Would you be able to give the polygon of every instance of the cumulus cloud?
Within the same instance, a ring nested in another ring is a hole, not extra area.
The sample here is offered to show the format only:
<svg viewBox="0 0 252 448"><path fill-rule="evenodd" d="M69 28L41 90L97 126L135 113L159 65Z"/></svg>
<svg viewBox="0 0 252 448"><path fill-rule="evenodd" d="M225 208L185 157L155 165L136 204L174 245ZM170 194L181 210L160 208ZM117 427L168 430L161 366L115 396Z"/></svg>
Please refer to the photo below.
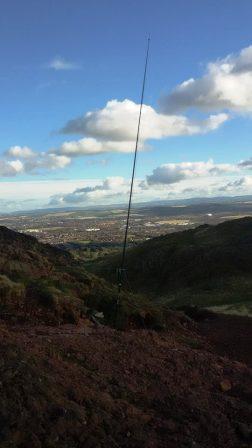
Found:
<svg viewBox="0 0 252 448"><path fill-rule="evenodd" d="M96 111L89 112L82 116L68 122L60 131L65 134L80 134L100 140L112 141L119 142L126 141L130 142L135 141L139 111L140 105L128 99L122 101L114 100L108 101L105 107ZM154 139L159 139L171 136L182 135L190 135L207 132L218 128L222 123L229 118L226 114L213 115L205 120L199 121L190 121L187 117L178 115L166 115L158 113L155 109L147 105L143 105L141 127L141 140Z"/></svg>
<svg viewBox="0 0 252 448"><path fill-rule="evenodd" d="M237 167L235 165L227 164L216 164L211 160L205 162L192 162L172 163L164 164L158 167L153 170L152 174L146 177L146 181L148 185L166 185L176 183L186 179L201 177L216 176L228 173L237 171Z"/></svg>
<svg viewBox="0 0 252 448"><path fill-rule="evenodd" d="M52 153L38 153L37 157L26 161L24 164L24 171L27 173L37 173L38 171L49 170L63 169L71 163L71 159L68 157L64 155L60 155Z"/></svg>
<svg viewBox="0 0 252 448"><path fill-rule="evenodd" d="M126 99L122 101L114 100L109 101L104 108L92 112L88 112L83 116L70 121L61 129L61 133L66 134L77 134L84 135L84 138L63 143L57 152L71 156L98 154L110 152L121 152L125 153L134 151L137 128L138 117L140 105L130 100ZM224 113L210 116L203 120L191 120L185 116L181 115L166 115L158 113L155 109L147 105L143 105L139 149L144 149L146 145L145 141L153 139L161 139L173 136L203 134L215 130L228 119L228 115Z"/></svg>
<svg viewBox="0 0 252 448"><path fill-rule="evenodd" d="M62 169L64 168L71 163L71 159L68 157L64 155L60 155L52 153L49 154L45 153L41 158L39 161L38 166L49 169L50 170L54 170L59 168Z"/></svg>
<svg viewBox="0 0 252 448"><path fill-rule="evenodd" d="M76 140L66 141L57 148L39 153L26 146L12 146L4 153L5 157L19 161L15 168L15 160L1 161L1 167L0 176L14 176L20 173L31 173L35 174L44 170L62 169L69 165L73 157L97 155L111 152L124 153L134 152L138 118L140 105L127 99L123 101L112 100L108 102L104 108L93 112L88 112L84 116L68 122L61 131L64 134L72 133L77 134L84 134L83 138ZM158 113L152 106L143 105L142 122L139 144L139 150L147 149L148 145L147 140L164 138L179 135L191 135L207 133L216 129L228 119L228 115L224 113L210 116L203 120L193 120L181 115L166 115Z"/></svg>
<svg viewBox="0 0 252 448"><path fill-rule="evenodd" d="M142 150L148 148L148 142L174 136L188 136L207 133L218 129L229 117L227 110L243 113L252 111L252 46L242 49L239 54L231 55L208 64L204 75L196 80L192 78L177 86L173 92L161 100L161 112L148 105L143 104L139 149ZM42 153L35 153L30 147L12 146L5 154L5 160L1 161L0 170L0 176L14 176L19 173L35 173L45 170L62 169L69 165L73 157L98 155L111 152L124 153L134 152L138 118L140 105L128 99L121 101L115 99L110 101L102 108L94 111L90 111L83 115L67 122L60 132L65 135L74 134L82 137L66 141L58 147ZM171 184L189 177L199 176L195 167L178 167L178 164L168 164L156 168L151 175L147 177L145 185L150 184L154 185L158 178L166 179L163 183ZM70 70L79 67L75 64L60 57L56 57L47 65L56 70ZM205 119L195 120L181 113L191 107L211 112ZM237 164L237 169L252 169L252 159L248 159ZM213 175L216 168L213 167L209 175Z"/></svg>
<svg viewBox="0 0 252 448"><path fill-rule="evenodd" d="M19 146L11 146L5 153L5 155L8 157L15 158L28 159L34 157L35 157L36 153L30 148L26 146L23 147Z"/></svg>
<svg viewBox="0 0 252 448"><path fill-rule="evenodd" d="M237 191L241 188L245 189L252 185L252 178L247 177L243 180L237 179L237 175L240 171L237 165L225 164L217 164L210 160L206 162L193 162L171 163L156 167L151 174L146 176L144 180L138 179L135 180L134 195L136 201L155 200L161 199L193 197L200 195L210 196L218 194L226 189L227 193ZM74 191L51 196L49 206L66 206L77 205L100 204L118 202L126 202L128 198L130 184L130 180L119 177L110 177L93 184L87 184L83 187L78 187ZM232 180L224 184L225 180L225 176L232 176Z"/></svg>
<svg viewBox="0 0 252 448"><path fill-rule="evenodd" d="M252 187L252 176L245 176L243 177L227 183L226 184L219 187L218 190L218 191L228 193L226 192L241 191L248 189L251 189Z"/></svg>
<svg viewBox="0 0 252 448"><path fill-rule="evenodd" d="M15 176L20 173L23 172L24 167L22 162L20 160L16 160L10 161L0 160L0 176L3 177L11 177Z"/></svg>
<svg viewBox="0 0 252 448"><path fill-rule="evenodd" d="M252 169L252 158L248 158L250 159L243 160L238 163L238 166L241 168L248 169Z"/></svg>
<svg viewBox="0 0 252 448"><path fill-rule="evenodd" d="M56 71L60 71L75 70L79 68L78 64L68 61L62 57L58 56L57 56L51 60L48 64L47 67L55 70Z"/></svg>
<svg viewBox="0 0 252 448"><path fill-rule="evenodd" d="M36 174L41 172L59 169L63 169L71 163L71 158L65 155L52 153L43 152L39 153L34 151L28 147L13 146L4 153L6 159L0 160L0 177L11 177L15 176L19 174ZM6 160L7 156L10 160ZM16 158L13 160L11 159Z"/></svg>
<svg viewBox="0 0 252 448"><path fill-rule="evenodd" d="M105 153L111 152L115 152L128 153L133 151L135 147L135 142L125 141L100 141L94 138L87 138L89 137L78 140L69 141L63 143L58 150L58 154L66 155L70 157L86 156ZM143 144L144 143L140 142L139 149L143 149Z"/></svg>
<svg viewBox="0 0 252 448"><path fill-rule="evenodd" d="M252 110L252 46L242 49L240 53L235 55L231 54L224 58L208 64L205 73L202 77L197 79L191 78L177 86L172 93L162 97L160 100L161 110L168 114L181 112L189 108L196 108L205 111L217 111L228 110L243 113L250 113Z"/></svg>
<svg viewBox="0 0 252 448"><path fill-rule="evenodd" d="M121 196L126 193L128 189L128 182L122 177L108 177L100 183L94 186L88 186L81 188L77 188L71 193L61 195L59 194L51 197L49 205L55 205L53 206L61 205L80 204L84 204L90 202L96 202L100 200L113 198Z"/></svg>

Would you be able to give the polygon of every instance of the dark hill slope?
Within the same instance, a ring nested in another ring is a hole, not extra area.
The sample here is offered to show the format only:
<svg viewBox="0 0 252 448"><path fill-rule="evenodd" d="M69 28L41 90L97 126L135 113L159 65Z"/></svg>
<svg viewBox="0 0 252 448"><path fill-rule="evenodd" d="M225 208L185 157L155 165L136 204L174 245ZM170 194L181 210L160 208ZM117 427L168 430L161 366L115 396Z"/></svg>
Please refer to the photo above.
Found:
<svg viewBox="0 0 252 448"><path fill-rule="evenodd" d="M45 244L39 243L36 238L15 232L5 227L0 227L0 318L22 322L28 320L34 323L43 322L56 324L64 322L76 322L87 315L94 314L95 310L102 311L105 316L105 322L110 323L114 322L115 314L115 304L117 296L117 290L105 281L87 272L81 262L75 260L69 253ZM133 300L128 292L122 296L122 304L118 314L118 325L125 324L131 319L138 319L139 312L150 313L155 321L157 312L151 303L144 299L135 296Z"/></svg>
<svg viewBox="0 0 252 448"><path fill-rule="evenodd" d="M206 293L216 289L228 294L237 289L245 296L247 301L251 300L251 296L252 252L252 218L248 217L225 222L215 226L204 225L191 230L170 234L149 240L128 251L126 260L127 274L128 280L134 291L140 291L156 297L169 297L172 302L179 291L183 291L183 302L188 303L193 294L204 291ZM113 278L115 269L119 264L120 260L119 256L109 256L101 262L92 266L96 273L110 279ZM221 304L222 297L216 304Z"/></svg>
<svg viewBox="0 0 252 448"><path fill-rule="evenodd" d="M72 258L68 252L61 250L49 245L39 243L36 238L20 233L14 231L0 225L0 268L1 272L12 273L17 275L22 274L32 275L36 277L48 274L52 266L57 265L63 265L67 266L68 263L72 264Z"/></svg>

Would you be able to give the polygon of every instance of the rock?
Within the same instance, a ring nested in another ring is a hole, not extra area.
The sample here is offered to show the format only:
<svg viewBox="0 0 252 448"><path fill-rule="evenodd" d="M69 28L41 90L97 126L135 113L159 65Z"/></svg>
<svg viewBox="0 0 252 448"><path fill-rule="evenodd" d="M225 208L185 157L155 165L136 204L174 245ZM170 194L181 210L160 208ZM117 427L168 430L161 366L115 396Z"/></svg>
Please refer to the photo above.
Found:
<svg viewBox="0 0 252 448"><path fill-rule="evenodd" d="M172 433L177 432L178 428L176 422L174 420L170 419L168 419L166 423L166 426L168 430Z"/></svg>
<svg viewBox="0 0 252 448"><path fill-rule="evenodd" d="M232 385L230 381L231 380L225 379L220 382L220 387L222 391L222 392L226 392L232 389Z"/></svg>
<svg viewBox="0 0 252 448"><path fill-rule="evenodd" d="M104 319L104 313L102 312L97 312L93 315L97 318L100 319Z"/></svg>

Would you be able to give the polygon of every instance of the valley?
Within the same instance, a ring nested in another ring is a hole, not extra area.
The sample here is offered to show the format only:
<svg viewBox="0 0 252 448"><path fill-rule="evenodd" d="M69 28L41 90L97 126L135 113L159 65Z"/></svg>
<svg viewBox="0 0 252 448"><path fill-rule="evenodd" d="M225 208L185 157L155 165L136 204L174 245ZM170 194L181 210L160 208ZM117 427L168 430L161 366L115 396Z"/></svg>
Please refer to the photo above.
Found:
<svg viewBox="0 0 252 448"><path fill-rule="evenodd" d="M125 204L118 206L96 207L77 209L52 209L0 215L0 224L14 230L34 236L40 241L64 248L86 259L96 258L118 250L122 245L127 212ZM169 201L158 203L151 203L135 204L132 209L128 241L129 246L133 246L151 238L196 227L203 224L214 225L232 219L241 218L245 216L252 216L252 201L250 196L246 197L222 198L203 198L187 200Z"/></svg>

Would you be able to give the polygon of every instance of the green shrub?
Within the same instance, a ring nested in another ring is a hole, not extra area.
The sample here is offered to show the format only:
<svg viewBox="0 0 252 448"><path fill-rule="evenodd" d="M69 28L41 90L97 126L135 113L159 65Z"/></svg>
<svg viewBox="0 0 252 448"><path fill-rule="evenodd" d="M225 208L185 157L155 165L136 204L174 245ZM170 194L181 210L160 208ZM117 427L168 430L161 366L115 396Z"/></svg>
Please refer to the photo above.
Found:
<svg viewBox="0 0 252 448"><path fill-rule="evenodd" d="M25 298L25 288L23 284L12 281L8 277L4 275L0 275L0 311L6 313L12 313L18 309L23 303Z"/></svg>

